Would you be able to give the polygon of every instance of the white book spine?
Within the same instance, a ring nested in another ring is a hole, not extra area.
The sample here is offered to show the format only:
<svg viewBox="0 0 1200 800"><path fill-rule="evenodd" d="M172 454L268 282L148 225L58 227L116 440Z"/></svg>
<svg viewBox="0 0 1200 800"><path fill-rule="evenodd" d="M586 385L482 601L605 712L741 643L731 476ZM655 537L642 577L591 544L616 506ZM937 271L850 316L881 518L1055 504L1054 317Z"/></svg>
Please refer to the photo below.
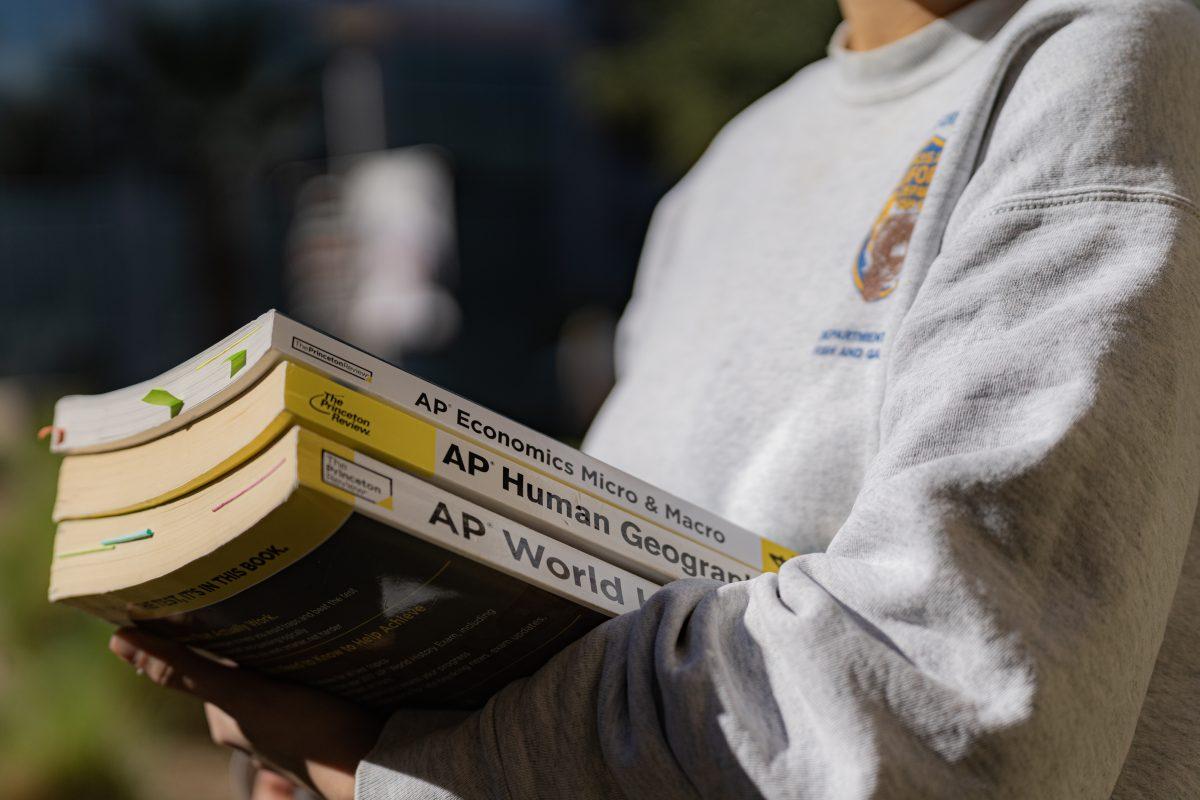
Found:
<svg viewBox="0 0 1200 800"><path fill-rule="evenodd" d="M325 491L333 490L340 498L352 499L356 511L455 553L607 615L615 616L641 607L659 585L426 482L356 451L353 460L322 450L320 475Z"/></svg>

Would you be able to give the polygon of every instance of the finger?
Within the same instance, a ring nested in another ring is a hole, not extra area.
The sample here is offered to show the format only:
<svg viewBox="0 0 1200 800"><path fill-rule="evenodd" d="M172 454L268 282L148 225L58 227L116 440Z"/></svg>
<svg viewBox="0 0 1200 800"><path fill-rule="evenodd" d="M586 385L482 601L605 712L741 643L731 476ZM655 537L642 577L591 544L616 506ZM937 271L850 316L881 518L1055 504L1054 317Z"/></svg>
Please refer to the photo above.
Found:
<svg viewBox="0 0 1200 800"><path fill-rule="evenodd" d="M296 784L287 778L273 771L266 769L260 769L256 775L250 800L291 800L295 797Z"/></svg>
<svg viewBox="0 0 1200 800"><path fill-rule="evenodd" d="M212 741L219 745L239 750L252 756L252 744L245 735L236 719L221 709L211 703L204 703L204 710Z"/></svg>
<svg viewBox="0 0 1200 800"><path fill-rule="evenodd" d="M262 701L262 692L270 692L270 686L252 673L222 665L195 653L186 647L157 637L136 629L124 628L116 632L110 640L109 647L114 654L131 664L157 684L189 693L232 712L257 698Z"/></svg>
<svg viewBox="0 0 1200 800"><path fill-rule="evenodd" d="M292 792L294 787L303 783L303 779L297 776L302 774L304 769L303 759L297 763L292 771L287 770L286 765L275 763L267 759L267 755L258 751L251 739L243 730L241 723L225 711L210 703L205 703L205 713L213 743L240 751L250 757L250 761L256 772L270 771L274 777L266 782L263 789L252 788L251 800L260 796L260 791L265 798L279 795L280 785L287 785ZM251 778L252 785L257 788L256 778ZM291 797L291 793L283 796Z"/></svg>

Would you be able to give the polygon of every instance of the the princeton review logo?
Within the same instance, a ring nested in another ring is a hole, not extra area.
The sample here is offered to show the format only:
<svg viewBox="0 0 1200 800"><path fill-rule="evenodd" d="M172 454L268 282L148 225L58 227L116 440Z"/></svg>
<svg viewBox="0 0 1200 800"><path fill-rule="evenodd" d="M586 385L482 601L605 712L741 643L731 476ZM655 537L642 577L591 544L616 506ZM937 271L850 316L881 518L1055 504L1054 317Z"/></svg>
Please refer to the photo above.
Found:
<svg viewBox="0 0 1200 800"><path fill-rule="evenodd" d="M892 192L865 239L854 264L854 279L856 287L865 301L872 302L888 296L896 287L919 215L938 165L945 143L945 137L935 134L916 154L899 184ZM953 123L953 115L945 119Z"/></svg>
<svg viewBox="0 0 1200 800"><path fill-rule="evenodd" d="M347 492L368 502L392 509L393 487L392 480L389 476L348 460L326 450L322 450L322 482Z"/></svg>
<svg viewBox="0 0 1200 800"><path fill-rule="evenodd" d="M322 391L309 398L309 405L314 411L329 417L333 423L365 436L371 436L371 420L347 407L344 395L331 392Z"/></svg>

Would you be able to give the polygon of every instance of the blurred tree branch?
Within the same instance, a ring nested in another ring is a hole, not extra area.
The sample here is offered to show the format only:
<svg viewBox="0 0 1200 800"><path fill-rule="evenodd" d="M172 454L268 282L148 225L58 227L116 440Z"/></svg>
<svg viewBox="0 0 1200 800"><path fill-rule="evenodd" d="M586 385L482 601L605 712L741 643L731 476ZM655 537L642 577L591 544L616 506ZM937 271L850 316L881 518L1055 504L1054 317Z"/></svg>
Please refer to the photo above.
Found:
<svg viewBox="0 0 1200 800"><path fill-rule="evenodd" d="M721 126L746 106L810 62L823 56L829 37L840 18L835 0L748 0L734 4L719 0L641 0L607 6L612 40L591 48L577 63L577 78L596 115L642 149L664 172L679 174L694 162Z"/></svg>

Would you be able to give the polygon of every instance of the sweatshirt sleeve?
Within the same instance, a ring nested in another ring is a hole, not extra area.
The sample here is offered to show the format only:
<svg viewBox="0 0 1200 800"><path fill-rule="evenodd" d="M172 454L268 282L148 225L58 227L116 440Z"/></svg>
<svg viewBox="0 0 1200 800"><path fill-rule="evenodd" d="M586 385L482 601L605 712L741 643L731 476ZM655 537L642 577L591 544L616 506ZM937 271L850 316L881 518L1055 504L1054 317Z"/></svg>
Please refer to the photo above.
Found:
<svg viewBox="0 0 1200 800"><path fill-rule="evenodd" d="M1182 160L1200 138L1200 122L1164 102L1150 78L1094 85L1088 103L1110 104L1074 120L1069 107L1091 67L1072 35L1047 39L1009 86L975 179L893 342L880 420L880 446L853 509L826 552L794 557L779 572L728 587L688 580L667 586L643 609L604 624L456 726L414 737L408 715L399 712L357 773L359 798L538 797L1107 797L1129 747L1178 581L1200 494L1200 213L1188 194L1197 187ZM1115 120L1133 131L1154 130L1151 121L1128 119L1139 112L1175 115L1156 143L1122 143ZM1171 56L1183 33L1152 57L1195 71L1195 49ZM1030 156L1028 135L1040 135L1041 150Z"/></svg>

